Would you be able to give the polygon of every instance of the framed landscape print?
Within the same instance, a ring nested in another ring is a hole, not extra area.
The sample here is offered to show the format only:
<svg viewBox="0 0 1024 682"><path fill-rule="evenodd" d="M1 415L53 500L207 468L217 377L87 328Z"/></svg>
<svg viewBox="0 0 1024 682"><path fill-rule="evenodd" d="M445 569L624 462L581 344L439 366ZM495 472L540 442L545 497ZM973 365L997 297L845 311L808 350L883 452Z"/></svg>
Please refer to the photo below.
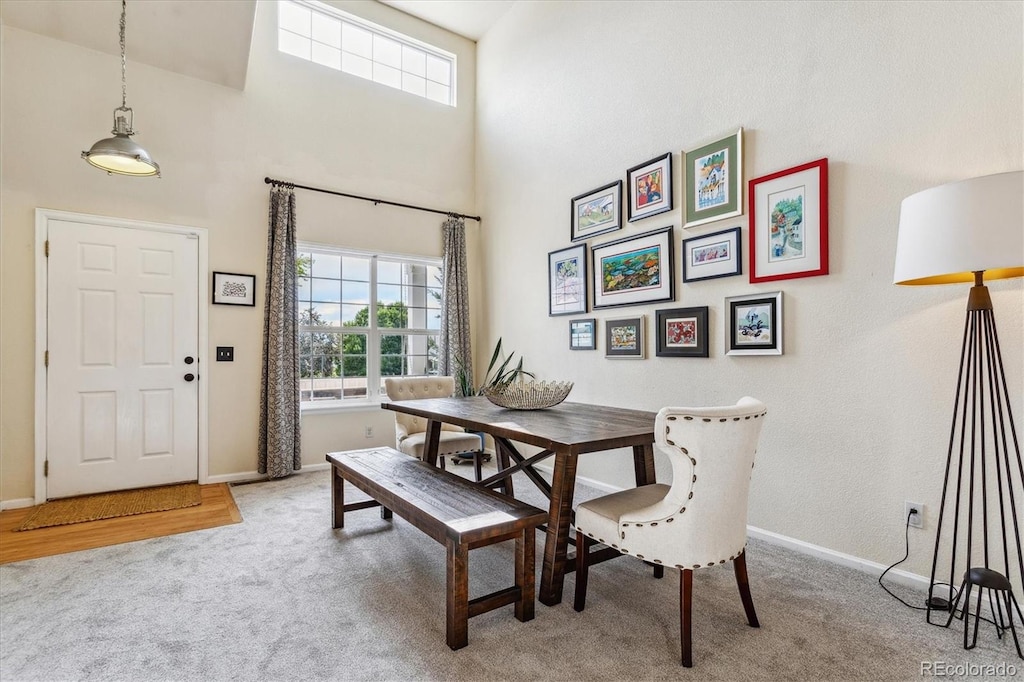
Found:
<svg viewBox="0 0 1024 682"><path fill-rule="evenodd" d="M754 283L823 275L828 274L828 162L825 158L751 180L749 184L749 282Z"/></svg>
<svg viewBox="0 0 1024 682"><path fill-rule="evenodd" d="M596 320L592 318L588 319L579 319L570 321L570 350L596 350Z"/></svg>
<svg viewBox="0 0 1024 682"><path fill-rule="evenodd" d="M628 216L628 221L631 222L669 211L673 208L671 165L671 151L662 156L643 163L627 170Z"/></svg>
<svg viewBox="0 0 1024 682"><path fill-rule="evenodd" d="M571 226L571 242L586 240L594 236L621 229L621 208L622 180L574 197L571 203L572 219Z"/></svg>
<svg viewBox="0 0 1024 682"><path fill-rule="evenodd" d="M783 294L779 292L726 298L726 355L783 355Z"/></svg>
<svg viewBox="0 0 1024 682"><path fill-rule="evenodd" d="M213 272L213 289L212 304L218 304L248 306L255 306L255 275L219 272Z"/></svg>
<svg viewBox="0 0 1024 682"><path fill-rule="evenodd" d="M645 316L641 315L633 318L609 320L605 323L606 335L606 358L644 359L644 324Z"/></svg>
<svg viewBox="0 0 1024 682"><path fill-rule="evenodd" d="M660 357L709 357L708 306L700 307L656 310L657 337L656 355Z"/></svg>
<svg viewBox="0 0 1024 682"><path fill-rule="evenodd" d="M673 271L674 251L672 226L592 247L594 298L594 309L674 300Z"/></svg>
<svg viewBox="0 0 1024 682"><path fill-rule="evenodd" d="M742 211L742 184L743 180L742 159L742 127L736 133L683 154L684 164L685 207L684 228L689 228L710 222L740 215Z"/></svg>
<svg viewBox="0 0 1024 682"><path fill-rule="evenodd" d="M587 312L587 265L586 243L549 253L549 316L583 313Z"/></svg>
<svg viewBox="0 0 1024 682"><path fill-rule="evenodd" d="M683 240L682 244L683 272L683 282L690 282L739 275L742 267L740 227L736 227L701 236Z"/></svg>

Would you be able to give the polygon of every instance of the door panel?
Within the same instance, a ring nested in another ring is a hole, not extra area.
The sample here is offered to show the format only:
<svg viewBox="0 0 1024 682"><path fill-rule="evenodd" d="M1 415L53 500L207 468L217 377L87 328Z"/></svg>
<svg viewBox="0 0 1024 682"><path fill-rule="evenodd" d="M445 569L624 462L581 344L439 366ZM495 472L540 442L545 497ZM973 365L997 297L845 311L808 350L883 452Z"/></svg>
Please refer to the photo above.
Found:
<svg viewBox="0 0 1024 682"><path fill-rule="evenodd" d="M47 345L49 353L47 376L47 498L52 498L194 480L198 479L198 383L183 380L187 372L198 374L197 365L185 365L184 358L198 356L198 240L181 233L100 225L51 219L48 223L49 257L47 263Z"/></svg>

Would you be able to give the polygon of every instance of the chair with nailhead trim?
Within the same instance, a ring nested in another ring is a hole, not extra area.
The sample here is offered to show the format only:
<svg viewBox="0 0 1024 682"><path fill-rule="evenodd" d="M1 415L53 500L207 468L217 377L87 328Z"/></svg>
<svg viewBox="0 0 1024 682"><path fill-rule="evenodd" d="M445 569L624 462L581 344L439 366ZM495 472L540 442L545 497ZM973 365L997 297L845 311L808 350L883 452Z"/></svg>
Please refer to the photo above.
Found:
<svg viewBox="0 0 1024 682"><path fill-rule="evenodd" d="M449 376L423 376L419 377L388 377L384 379L386 394L391 401L452 397L455 389L455 379ZM476 433L467 432L460 427L442 423L438 454L438 465L445 470L445 458L465 454L472 455L475 479L478 483L482 477L482 463L485 459L483 437ZM416 416L396 412L396 449L419 459L423 459L426 438L427 420Z"/></svg>
<svg viewBox="0 0 1024 682"><path fill-rule="evenodd" d="M750 593L745 557L748 492L755 453L766 411L764 403L746 396L733 406L704 408L665 407L656 416L655 446L671 460L673 476L671 485L654 484L621 491L581 503L576 512L577 541L575 611L582 611L585 605L589 565L601 559L594 559L606 549L591 553L591 547L598 543L656 566L672 566L680 570L680 614L682 666L692 667L691 613L692 607L692 571L731 561L749 626L760 627Z"/></svg>

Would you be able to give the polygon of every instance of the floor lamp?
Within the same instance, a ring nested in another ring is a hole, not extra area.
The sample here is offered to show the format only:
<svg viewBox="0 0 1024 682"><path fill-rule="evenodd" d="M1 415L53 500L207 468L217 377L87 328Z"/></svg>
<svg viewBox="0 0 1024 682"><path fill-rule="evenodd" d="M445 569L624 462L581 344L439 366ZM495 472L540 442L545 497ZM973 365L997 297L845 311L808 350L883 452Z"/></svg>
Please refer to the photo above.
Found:
<svg viewBox="0 0 1024 682"><path fill-rule="evenodd" d="M927 602L927 622L949 627L961 602L965 648L972 648L977 639L982 595L987 589L990 615L999 637L1011 631L1018 655L1024 659L1013 616L1024 620L1012 586L1015 568L1019 589L1024 570L1020 528L1024 511L1024 466L1013 416L990 294L984 281L1024 276L1024 172L1018 171L975 178L928 189L906 198L901 205L894 284L915 285L974 282L968 297L959 370ZM973 643L968 641L971 590L977 588Z"/></svg>

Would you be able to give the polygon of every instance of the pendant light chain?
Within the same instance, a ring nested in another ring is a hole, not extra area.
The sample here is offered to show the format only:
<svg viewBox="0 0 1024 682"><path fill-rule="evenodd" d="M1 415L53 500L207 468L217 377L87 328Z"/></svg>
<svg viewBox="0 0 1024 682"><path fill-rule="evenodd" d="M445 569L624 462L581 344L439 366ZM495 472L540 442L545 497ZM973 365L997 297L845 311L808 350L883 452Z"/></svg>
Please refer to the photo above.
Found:
<svg viewBox="0 0 1024 682"><path fill-rule="evenodd" d="M126 45L125 41L126 23L126 0L122 0L122 9L120 21L120 41L121 59L122 81L122 109L127 109L126 100L127 87L126 84Z"/></svg>
<svg viewBox="0 0 1024 682"><path fill-rule="evenodd" d="M133 110L127 106L126 45L126 0L121 0L121 11L119 27L119 43L121 55L122 104L113 111L113 137L99 140L87 151L83 151L81 155L89 164L111 175L123 175L139 177L161 176L159 166L149 153L130 137L135 134Z"/></svg>

